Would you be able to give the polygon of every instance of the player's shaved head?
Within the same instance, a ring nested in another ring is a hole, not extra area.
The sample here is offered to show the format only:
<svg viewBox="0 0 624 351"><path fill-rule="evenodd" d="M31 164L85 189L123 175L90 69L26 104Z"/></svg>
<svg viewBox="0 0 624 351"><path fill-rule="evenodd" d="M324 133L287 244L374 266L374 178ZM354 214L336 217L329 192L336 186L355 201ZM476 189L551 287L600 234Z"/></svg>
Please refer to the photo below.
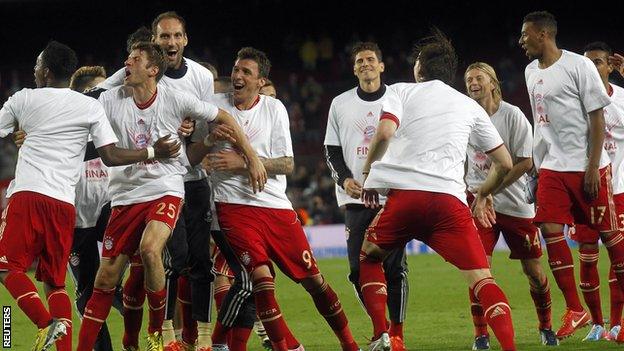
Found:
<svg viewBox="0 0 624 351"><path fill-rule="evenodd" d="M186 22L183 17L179 15L174 11L168 11L158 15L153 21L152 24L152 34L155 36L157 33L157 28L159 24L162 20L169 19L175 19L181 23L184 34L186 34Z"/></svg>
<svg viewBox="0 0 624 351"><path fill-rule="evenodd" d="M543 30L547 32L552 38L555 38L557 33L557 22L554 15L546 11L537 11L527 14L524 18L522 23L531 23L536 26L538 30Z"/></svg>

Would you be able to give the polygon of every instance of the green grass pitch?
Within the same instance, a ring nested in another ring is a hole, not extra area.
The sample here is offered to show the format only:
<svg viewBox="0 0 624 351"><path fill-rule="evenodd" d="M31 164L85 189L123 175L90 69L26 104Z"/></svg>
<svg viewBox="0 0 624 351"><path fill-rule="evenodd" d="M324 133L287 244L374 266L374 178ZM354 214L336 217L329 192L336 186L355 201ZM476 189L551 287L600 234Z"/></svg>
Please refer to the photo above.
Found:
<svg viewBox="0 0 624 351"><path fill-rule="evenodd" d="M472 343L472 325L465 283L456 269L443 261L438 255L409 256L410 297L405 326L405 339L408 350L470 350ZM278 299L287 322L308 351L320 351L339 350L337 340L325 322L317 313L312 302L303 289L284 278L283 274L279 274L276 283ZM512 309L518 350L543 350L547 348L540 345L537 330L537 319L528 290L528 283L518 262L507 259L506 253L496 253L494 259L493 274L509 298ZM370 321L356 300L351 286L347 281L347 258L319 259L320 268L340 297L350 322L352 332L362 348L366 350L366 343L372 332ZM12 350L30 350L36 330L19 309L4 288L0 288L0 304L12 306ZM616 350L624 347L608 342L589 343L580 341L590 329L584 328L572 337L563 341L559 350ZM606 285L608 262L607 254L601 254L600 263L604 316L609 317L608 289ZM560 325L559 319L564 309L562 297L549 273L553 299L553 319L555 329ZM118 313L113 311L109 318L109 326L116 350L120 349L122 322ZM253 334L248 345L250 351L261 351L258 340ZM74 348L76 344L79 319L74 315ZM499 350L497 342L492 339L492 350Z"/></svg>

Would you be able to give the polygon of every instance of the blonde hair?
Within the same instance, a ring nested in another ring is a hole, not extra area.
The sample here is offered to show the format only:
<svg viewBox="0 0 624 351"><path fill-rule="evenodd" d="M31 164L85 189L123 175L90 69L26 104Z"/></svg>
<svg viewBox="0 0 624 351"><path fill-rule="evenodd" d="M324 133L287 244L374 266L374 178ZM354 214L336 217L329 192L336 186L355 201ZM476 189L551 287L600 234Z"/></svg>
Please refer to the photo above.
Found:
<svg viewBox="0 0 624 351"><path fill-rule="evenodd" d="M490 79L494 86L493 95L496 100L502 100L502 96L501 85L499 80L493 67L486 63L482 62L476 62L469 65L466 70L464 76L464 81L467 73L471 70L476 69L481 71L488 75Z"/></svg>
<svg viewBox="0 0 624 351"><path fill-rule="evenodd" d="M70 82L70 89L80 92L83 92L91 83L94 78L99 77L106 78L106 70L101 66L84 66L79 68L75 71L71 77Z"/></svg>

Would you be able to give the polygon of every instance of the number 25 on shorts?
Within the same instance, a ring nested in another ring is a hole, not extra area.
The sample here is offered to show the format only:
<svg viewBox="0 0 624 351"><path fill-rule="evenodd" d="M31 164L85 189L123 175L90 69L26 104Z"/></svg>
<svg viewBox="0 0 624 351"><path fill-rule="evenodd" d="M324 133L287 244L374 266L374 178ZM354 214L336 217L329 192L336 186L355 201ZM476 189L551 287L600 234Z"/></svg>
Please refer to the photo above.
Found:
<svg viewBox="0 0 624 351"><path fill-rule="evenodd" d="M157 204L157 209L156 214L158 215L164 215L166 210L166 215L171 218L175 218L176 212L176 208L175 204L169 203L168 204L164 202L161 202Z"/></svg>

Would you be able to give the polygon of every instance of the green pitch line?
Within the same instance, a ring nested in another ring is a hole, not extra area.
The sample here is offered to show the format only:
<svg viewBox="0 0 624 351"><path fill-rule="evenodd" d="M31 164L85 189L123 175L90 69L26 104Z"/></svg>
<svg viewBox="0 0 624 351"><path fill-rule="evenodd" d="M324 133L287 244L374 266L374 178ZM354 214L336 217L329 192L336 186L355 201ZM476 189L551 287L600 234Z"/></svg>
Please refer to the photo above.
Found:
<svg viewBox="0 0 624 351"><path fill-rule="evenodd" d="M472 343L472 325L466 288L460 273L436 255L418 255L409 257L410 298L405 329L406 346L411 350L470 350ZM308 351L320 351L339 350L337 340L325 322L317 313L311 300L302 288L287 280L282 274L278 274L276 285L278 298L287 322ZM494 257L493 274L509 298L512 309L518 350L545 350L539 343L536 314L529 294L527 281L518 262L508 260L505 253L497 253ZM364 350L367 338L371 338L372 328L369 319L356 300L353 289L347 281L347 262L345 258L319 260L319 264L327 279L339 295L349 320L350 326L357 341ZM0 304L12 306L12 350L29 350L37 330L22 313L4 288L0 286ZM558 350L621 350L622 346L604 341L593 343L580 342L590 328L584 328L572 337L563 341ZM607 282L608 260L607 254L601 251L600 264L604 316L609 317L608 287ZM552 275L548 273L552 290L553 304L553 321L555 329L560 325L559 319L565 307ZM120 349L123 327L121 318L116 311L112 311L108 321L115 348ZM252 334L249 344L249 351L262 351L258 339ZM76 343L80 321L74 314L74 348ZM73 285L68 278L69 295L73 297ZM492 350L499 350L497 342L492 338ZM548 269L544 259L544 268Z"/></svg>

